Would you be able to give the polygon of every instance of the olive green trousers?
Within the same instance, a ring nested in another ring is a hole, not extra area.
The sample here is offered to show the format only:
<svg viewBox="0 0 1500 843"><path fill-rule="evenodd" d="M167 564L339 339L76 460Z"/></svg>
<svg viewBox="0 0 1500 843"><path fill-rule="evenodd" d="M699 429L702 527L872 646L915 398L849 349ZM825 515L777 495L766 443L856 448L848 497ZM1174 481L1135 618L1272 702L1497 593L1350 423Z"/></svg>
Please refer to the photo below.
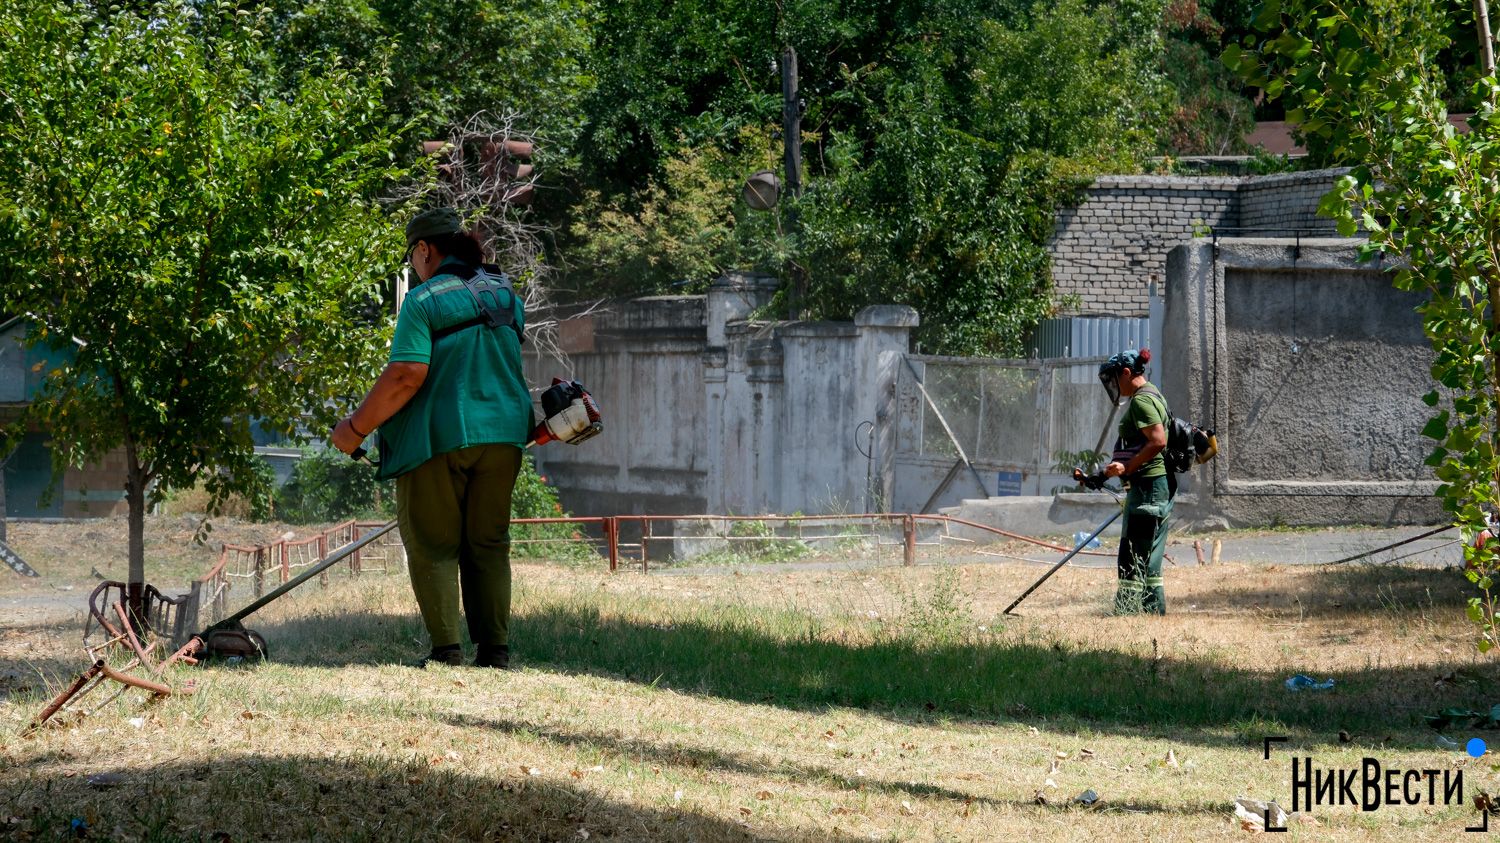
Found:
<svg viewBox="0 0 1500 843"><path fill-rule="evenodd" d="M405 547L413 590L433 648L461 644L459 624L460 591L471 640L477 645L507 645L511 597L510 536L509 530L512 494L522 460L522 449L511 445L477 445L436 456L397 479L398 527Z"/></svg>
<svg viewBox="0 0 1500 843"><path fill-rule="evenodd" d="M1166 614L1166 604L1162 569L1168 532L1168 523L1173 507L1173 491L1166 476L1132 481L1125 501L1121 539L1117 560L1119 582L1115 602L1115 613L1120 614L1150 613Z"/></svg>

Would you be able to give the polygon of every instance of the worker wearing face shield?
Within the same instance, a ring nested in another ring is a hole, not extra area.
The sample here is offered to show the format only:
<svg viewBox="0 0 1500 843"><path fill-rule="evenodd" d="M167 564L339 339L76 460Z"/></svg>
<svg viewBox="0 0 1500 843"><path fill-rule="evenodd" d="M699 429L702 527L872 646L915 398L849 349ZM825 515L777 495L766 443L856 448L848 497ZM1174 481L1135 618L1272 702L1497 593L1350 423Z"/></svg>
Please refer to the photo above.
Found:
<svg viewBox="0 0 1500 843"><path fill-rule="evenodd" d="M1125 350L1110 357L1099 369L1099 378L1112 405L1127 400L1119 428L1116 449L1103 475L1122 478L1127 488L1118 561L1119 583L1114 607L1116 614L1166 613L1162 567L1176 486L1161 454L1167 443L1168 408L1160 390L1148 381L1146 374L1151 357L1149 349Z"/></svg>

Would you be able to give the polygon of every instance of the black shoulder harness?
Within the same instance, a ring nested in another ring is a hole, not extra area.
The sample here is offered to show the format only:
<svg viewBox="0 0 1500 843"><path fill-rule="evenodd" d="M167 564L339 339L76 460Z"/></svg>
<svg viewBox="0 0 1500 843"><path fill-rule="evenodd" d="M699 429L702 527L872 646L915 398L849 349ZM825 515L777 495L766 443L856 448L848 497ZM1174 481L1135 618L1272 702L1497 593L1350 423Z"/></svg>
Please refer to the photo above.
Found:
<svg viewBox="0 0 1500 843"><path fill-rule="evenodd" d="M516 321L513 309L515 294L511 280L497 267L490 265L471 266L466 264L459 264L448 269L444 274L452 274L460 279L473 298L480 312L478 316L431 333L434 345L444 337L472 328L482 326L491 328L510 327L516 332L519 341L524 343L524 335L521 327ZM508 300L502 305L498 292L478 289L474 282L476 278L480 281L487 281L497 285L508 294ZM487 293L493 301L492 306L482 293Z"/></svg>

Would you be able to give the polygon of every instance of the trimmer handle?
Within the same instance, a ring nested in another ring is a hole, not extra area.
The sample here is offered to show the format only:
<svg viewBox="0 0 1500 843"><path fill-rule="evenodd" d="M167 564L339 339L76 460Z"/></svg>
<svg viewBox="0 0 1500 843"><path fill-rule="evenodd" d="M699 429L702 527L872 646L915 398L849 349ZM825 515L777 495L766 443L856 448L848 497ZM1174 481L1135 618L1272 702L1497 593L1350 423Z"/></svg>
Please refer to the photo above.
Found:
<svg viewBox="0 0 1500 843"><path fill-rule="evenodd" d="M1080 468L1075 468L1072 473L1073 480L1088 489L1097 491L1103 489L1105 483L1107 479L1103 473L1091 475L1087 475Z"/></svg>

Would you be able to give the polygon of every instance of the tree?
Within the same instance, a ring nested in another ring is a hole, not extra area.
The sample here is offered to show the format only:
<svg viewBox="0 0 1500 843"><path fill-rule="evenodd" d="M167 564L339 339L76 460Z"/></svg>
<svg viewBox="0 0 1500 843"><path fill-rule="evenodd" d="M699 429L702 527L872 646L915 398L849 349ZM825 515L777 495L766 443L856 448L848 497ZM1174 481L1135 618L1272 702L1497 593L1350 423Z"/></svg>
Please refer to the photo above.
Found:
<svg viewBox="0 0 1500 843"><path fill-rule="evenodd" d="M1435 0L1375 0L1358 4L1269 0L1255 20L1262 35L1226 51L1224 60L1247 81L1286 102L1287 115L1323 160L1353 166L1321 203L1320 210L1336 218L1342 235L1368 234L1364 257L1386 256L1397 268L1394 285L1429 296L1419 311L1436 356L1431 375L1441 388L1426 395L1426 403L1440 409L1422 431L1438 443L1427 461L1440 483L1438 494L1467 539L1483 529L1485 513L1500 510L1500 190L1494 177L1500 164L1500 119L1495 110L1500 87L1493 76L1481 77L1473 91L1478 110L1463 134L1450 123L1445 105L1446 79L1439 56L1451 51L1450 32L1473 33L1454 24L1468 18L1468 4ZM1493 542L1483 549L1467 548L1468 574L1481 593L1470 600L1469 615L1481 627L1480 649L1485 652L1500 642L1495 577L1500 560Z"/></svg>
<svg viewBox="0 0 1500 843"><path fill-rule="evenodd" d="M1155 146L1155 124L1169 101L1159 70L1161 0L1126 0L1104 3L971 0L899 1L855 7L811 0L778 4L776 17L740 0L626 0L601 11L593 68L600 85L589 99L582 174L593 191L574 215L581 219L605 218L606 226L574 225L560 251L586 258L568 270L569 280L586 289L620 292L616 277L657 284L702 284L714 267L749 268L811 279L806 314L839 320L876 301L912 304L924 314L918 337L926 350L953 353L1019 353L1026 331L1053 308L1046 244L1056 206L1093 173L1134 168ZM764 157L761 127L778 123L782 100L775 61L784 42L797 47L806 109L803 119L807 190L800 202L784 199L779 219L746 215L736 197L748 170L724 177L720 163ZM703 227L661 236L629 236L664 216L695 216Z"/></svg>
<svg viewBox="0 0 1500 843"><path fill-rule="evenodd" d="M8 264L0 308L34 317L26 342L34 347L55 338L77 338L76 355L48 359L44 384L23 420L49 430L56 465L85 463L123 447L129 512L129 578L137 610L144 576L143 519L149 499L203 481L215 506L255 483L250 421L291 436L302 414L311 413L314 425L331 425L340 399L357 394L378 368L385 337L366 317L402 252L399 230L374 198L406 173L393 163L398 139L381 108L382 78L379 69L339 66L303 74L282 94L261 83L269 55L265 17L217 4L158 5L148 14L116 12L104 18L69 0L15 0L0 7L0 238Z"/></svg>
<svg viewBox="0 0 1500 843"><path fill-rule="evenodd" d="M326 56L368 56L390 47L386 60L391 84L383 92L386 110L397 123L415 120L427 139L439 138L480 111L498 114L522 113L545 142L547 173L565 172L578 154L575 144L585 121L580 102L596 84L586 65L593 38L594 3L590 0L270 0L262 0L272 18L277 72L291 86L301 74L320 66Z"/></svg>

